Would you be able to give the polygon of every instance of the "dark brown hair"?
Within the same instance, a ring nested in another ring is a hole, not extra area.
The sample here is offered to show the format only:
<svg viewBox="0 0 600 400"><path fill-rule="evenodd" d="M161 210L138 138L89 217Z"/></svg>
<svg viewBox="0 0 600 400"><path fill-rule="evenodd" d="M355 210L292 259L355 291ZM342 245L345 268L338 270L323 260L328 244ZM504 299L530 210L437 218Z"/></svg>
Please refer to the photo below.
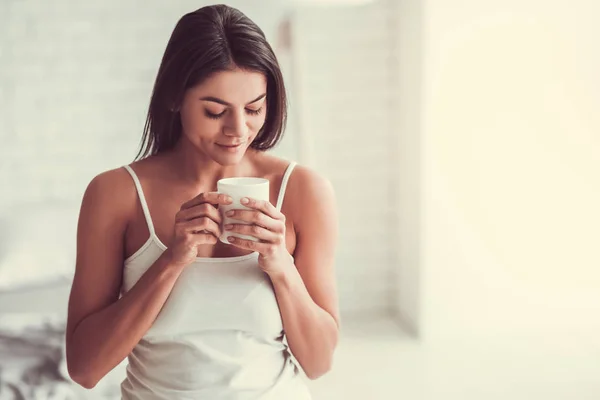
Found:
<svg viewBox="0 0 600 400"><path fill-rule="evenodd" d="M266 150L275 146L282 137L287 117L286 94L282 75L277 59L262 30L251 20L237 9L224 5L213 5L204 7L183 16L176 25L165 50L155 81L143 134L141 147L136 159L156 154L173 147L180 137L182 132L179 108L186 90L197 85L216 72L239 68L244 70L263 73L267 80L267 110L265 122L250 147L259 150Z"/></svg>

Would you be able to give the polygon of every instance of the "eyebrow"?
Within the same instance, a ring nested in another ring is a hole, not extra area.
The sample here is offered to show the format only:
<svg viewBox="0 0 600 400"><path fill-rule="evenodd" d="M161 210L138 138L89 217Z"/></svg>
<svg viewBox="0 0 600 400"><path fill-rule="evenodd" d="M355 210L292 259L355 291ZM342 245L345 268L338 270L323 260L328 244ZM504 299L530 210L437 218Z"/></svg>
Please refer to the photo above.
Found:
<svg viewBox="0 0 600 400"><path fill-rule="evenodd" d="M202 97L200 100L213 102L221 104L227 106L232 106L232 104L218 98L210 96L206 96L208 97ZM247 103L246 105L249 105L256 102L260 100L266 96L266 93L263 93L255 99Z"/></svg>

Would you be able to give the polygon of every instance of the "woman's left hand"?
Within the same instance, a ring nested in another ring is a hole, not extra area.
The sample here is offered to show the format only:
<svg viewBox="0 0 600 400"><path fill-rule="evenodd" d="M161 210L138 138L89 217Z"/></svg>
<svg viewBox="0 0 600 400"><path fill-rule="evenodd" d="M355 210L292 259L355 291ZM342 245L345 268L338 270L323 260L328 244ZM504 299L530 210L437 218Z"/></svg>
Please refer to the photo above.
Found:
<svg viewBox="0 0 600 400"><path fill-rule="evenodd" d="M226 233L233 232L258 238L258 242L227 235L228 242L240 248L259 252L259 266L266 273L270 275L280 273L293 259L286 247L286 231L285 216L268 201L259 200L248 198L246 204L242 198L241 203L252 210L235 209L227 212L225 216L249 223L250 224L229 224L224 226Z"/></svg>

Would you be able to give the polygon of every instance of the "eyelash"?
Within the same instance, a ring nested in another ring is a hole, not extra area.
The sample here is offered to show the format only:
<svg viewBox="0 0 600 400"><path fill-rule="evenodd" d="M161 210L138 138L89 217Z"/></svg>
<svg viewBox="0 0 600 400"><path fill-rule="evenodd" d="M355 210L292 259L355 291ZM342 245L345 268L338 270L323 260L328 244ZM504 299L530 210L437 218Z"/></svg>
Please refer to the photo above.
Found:
<svg viewBox="0 0 600 400"><path fill-rule="evenodd" d="M225 113L226 111L221 112L223 113L218 114L214 114L207 111L205 111L206 116L209 118L214 119L218 119L222 117ZM262 106L260 109L254 110L245 109L246 113L253 116L259 115L262 111Z"/></svg>

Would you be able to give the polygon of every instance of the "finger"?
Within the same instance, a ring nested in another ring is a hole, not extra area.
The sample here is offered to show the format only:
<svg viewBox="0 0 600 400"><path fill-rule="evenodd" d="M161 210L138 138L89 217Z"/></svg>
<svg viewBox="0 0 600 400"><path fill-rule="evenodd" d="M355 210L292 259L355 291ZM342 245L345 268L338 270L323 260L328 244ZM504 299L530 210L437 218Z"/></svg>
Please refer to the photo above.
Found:
<svg viewBox="0 0 600 400"><path fill-rule="evenodd" d="M212 231L208 229L197 231L193 229L189 230L182 227L181 226L175 235L184 236L190 235L188 239L192 241L195 245L206 244L213 244L217 243L219 236Z"/></svg>
<svg viewBox="0 0 600 400"><path fill-rule="evenodd" d="M275 245L269 243L259 242L240 238L233 236L227 236L228 242L240 248L257 252L261 254L267 254L271 252L271 248Z"/></svg>
<svg viewBox="0 0 600 400"><path fill-rule="evenodd" d="M176 214L175 221L180 222L186 221L205 216L220 224L222 222L222 218L217 208L213 205L209 203L203 203L180 211Z"/></svg>
<svg viewBox="0 0 600 400"><path fill-rule="evenodd" d="M285 220L285 217L270 201L253 199L253 198L246 197L241 199L241 202L244 206L262 211L264 213L274 219L281 220Z"/></svg>
<svg viewBox="0 0 600 400"><path fill-rule="evenodd" d="M254 237L262 241L272 243L278 243L280 240L280 235L277 234L260 226L256 225L236 224L229 224L224 226L225 234L233 232Z"/></svg>
<svg viewBox="0 0 600 400"><path fill-rule="evenodd" d="M230 196L221 193L215 192L204 192L183 204L181 207L182 210L204 203L209 203L215 205L224 205L231 204L233 200Z"/></svg>
<svg viewBox="0 0 600 400"><path fill-rule="evenodd" d="M273 232L278 233L283 233L285 230L285 224L283 221L274 219L269 216L258 210L249 210L236 209L228 211L225 215L236 220L242 221L261 226Z"/></svg>
<svg viewBox="0 0 600 400"><path fill-rule="evenodd" d="M214 235L218 238L221 234L221 229L219 225L214 221L207 217L202 217L186 221L181 223L183 231L187 233L209 233Z"/></svg>
<svg viewBox="0 0 600 400"><path fill-rule="evenodd" d="M218 240L218 237L211 233L196 233L198 234L194 234L194 242L199 245L202 244L216 244Z"/></svg>

